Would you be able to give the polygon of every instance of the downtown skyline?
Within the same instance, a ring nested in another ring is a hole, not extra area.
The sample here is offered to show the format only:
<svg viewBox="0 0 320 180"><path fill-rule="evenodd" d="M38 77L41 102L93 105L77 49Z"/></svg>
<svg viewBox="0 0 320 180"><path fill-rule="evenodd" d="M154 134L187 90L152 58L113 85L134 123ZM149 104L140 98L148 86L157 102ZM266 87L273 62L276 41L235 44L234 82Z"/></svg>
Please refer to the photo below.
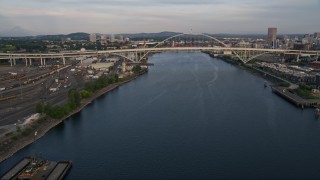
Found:
<svg viewBox="0 0 320 180"><path fill-rule="evenodd" d="M280 34L303 33L311 33L320 31L320 25L318 22L320 4L320 0L299 1L297 0L283 0L280 2L276 0L263 1L261 0L200 0L198 1L188 0L107 0L3 0L0 3L2 9L0 13L0 31L7 31L14 27L18 26L29 31L31 35L44 34L53 34L79 32L115 34L120 33L131 33L148 32L171 31L190 33L191 29L193 33L217 33L244 34L255 33L266 34L267 27L277 27Z"/></svg>

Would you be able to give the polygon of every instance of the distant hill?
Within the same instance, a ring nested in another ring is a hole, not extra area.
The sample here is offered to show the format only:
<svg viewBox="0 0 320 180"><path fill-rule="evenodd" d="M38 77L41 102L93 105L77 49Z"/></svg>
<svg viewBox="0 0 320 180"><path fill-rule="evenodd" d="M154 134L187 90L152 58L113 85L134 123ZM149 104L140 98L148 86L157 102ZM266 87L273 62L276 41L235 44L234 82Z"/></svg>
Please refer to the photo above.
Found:
<svg viewBox="0 0 320 180"><path fill-rule="evenodd" d="M121 36L127 37L131 39L134 39L139 38L137 39L144 38L149 38L158 39L156 38L170 37L178 34L182 34L178 32L173 32L163 31L165 32L153 33L143 33L127 34L117 34L119 35L123 35Z"/></svg>
<svg viewBox="0 0 320 180"><path fill-rule="evenodd" d="M35 37L35 39L46 40L61 40L67 38L71 38L73 40L87 40L89 39L89 35L88 33L78 32L77 33L73 33L65 35L64 34L52 35L40 35Z"/></svg>
<svg viewBox="0 0 320 180"><path fill-rule="evenodd" d="M72 33L67 35L66 34L67 38L70 38L74 40L89 40L89 34L87 33L80 32L76 33Z"/></svg>
<svg viewBox="0 0 320 180"><path fill-rule="evenodd" d="M16 26L12 28L4 31L0 32L0 37L19 37L32 36L32 32L29 31L18 26Z"/></svg>
<svg viewBox="0 0 320 180"><path fill-rule="evenodd" d="M60 40L68 38L70 38L73 40L89 40L89 35L88 33L80 32L73 33L65 35L66 34L48 35L40 35L34 36L31 34L36 34L17 26L13 28L12 29L0 32L0 37L14 37L20 39L27 39L48 40ZM122 36L130 38L132 40L145 40L147 39L162 40L167 38L182 33L178 32L162 31L164 32L150 33L138 33L128 34L130 33L122 34L116 34L116 36ZM226 34L228 33L213 34L205 33L208 35L219 38L230 38L234 37L241 38L264 38L268 35L266 34ZM297 36L301 38L302 34L286 34L291 38ZM278 38L280 38L284 35L280 34L279 33ZM103 34L97 33L96 33L98 37L102 35Z"/></svg>

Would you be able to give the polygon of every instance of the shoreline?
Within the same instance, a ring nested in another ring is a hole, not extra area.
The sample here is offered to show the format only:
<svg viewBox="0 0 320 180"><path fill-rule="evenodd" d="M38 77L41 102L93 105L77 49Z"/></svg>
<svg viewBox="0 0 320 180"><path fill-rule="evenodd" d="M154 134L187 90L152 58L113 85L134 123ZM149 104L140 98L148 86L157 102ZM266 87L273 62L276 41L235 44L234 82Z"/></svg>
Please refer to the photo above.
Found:
<svg viewBox="0 0 320 180"><path fill-rule="evenodd" d="M50 118L44 123L39 125L38 127L32 130L32 131L36 132L37 130L37 136L34 136L34 132L24 137L21 137L17 140L12 140L14 141L8 143L6 148L2 147L0 149L1 154L0 155L0 163L1 163L12 156L16 153L44 136L50 130L74 115L82 111L87 105L91 104L94 100L107 93L133 80L146 73L148 71L143 71L143 72L131 76L126 80L113 84L110 85L102 89L96 93L91 96L90 98L82 100L81 105L80 107L66 116L58 120Z"/></svg>
<svg viewBox="0 0 320 180"><path fill-rule="evenodd" d="M273 75L271 75L267 72L264 72L255 68L251 66L245 65L247 64L242 64L227 57L223 58L224 57L214 57L212 54L208 53L207 53L210 57L215 58L216 58L234 66L240 69L246 70L248 72L252 74L260 77L274 84L277 84L286 82L286 81L280 78Z"/></svg>
<svg viewBox="0 0 320 180"><path fill-rule="evenodd" d="M279 90L279 88L284 90L285 89L289 89L297 87L297 85L289 81L282 78L259 69L251 65L252 66L245 64L237 63L237 62L227 57L225 58L214 57L211 53L207 53L210 57L219 59L236 67L244 70L252 74L262 78L272 83L268 85L270 86L273 93L274 93L285 100L293 105L298 108L304 109L305 108L315 108L319 107L320 101L319 103L319 99L306 99L290 91L286 91ZM280 84L287 83L288 85L289 86L284 86Z"/></svg>

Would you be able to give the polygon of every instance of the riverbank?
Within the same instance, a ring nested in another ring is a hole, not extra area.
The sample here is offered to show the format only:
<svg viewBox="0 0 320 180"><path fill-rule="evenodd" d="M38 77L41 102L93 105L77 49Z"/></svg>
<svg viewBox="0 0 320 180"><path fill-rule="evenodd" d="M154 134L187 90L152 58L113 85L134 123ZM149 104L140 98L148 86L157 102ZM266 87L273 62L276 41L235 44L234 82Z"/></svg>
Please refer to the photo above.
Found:
<svg viewBox="0 0 320 180"><path fill-rule="evenodd" d="M122 85L127 83L135 79L141 75L147 72L147 70L145 70L138 74L135 74L118 83L112 84L102 89L96 93L91 96L90 98L82 100L81 102L81 106L77 109L66 116L58 120L50 118L47 118L44 122L40 124L35 128L31 129L32 133L30 133L26 136L20 137L18 139L14 139L15 134L5 138L5 140L0 141L0 163L13 155L20 150L39 139L45 135L48 131L61 123L65 120L78 113L97 98L117 88ZM37 132L37 134L35 137L35 132Z"/></svg>
<svg viewBox="0 0 320 180"><path fill-rule="evenodd" d="M291 83L285 80L271 74L263 71L254 67L250 64L245 64L239 61L240 60L235 60L230 57L226 56L216 57L210 53L209 52L205 52L211 57L216 58L223 60L223 61L235 66L241 69L243 69L253 74L261 77L269 81L274 84L288 84L290 85Z"/></svg>
<svg viewBox="0 0 320 180"><path fill-rule="evenodd" d="M320 103L318 99L307 99L300 96L296 93L294 91L299 88L299 85L292 83L287 80L272 74L256 67L252 64L244 64L239 61L238 61L227 56L222 56L218 58L241 69L243 69L253 74L263 78L267 80L272 83L270 86L272 90L272 92L278 95L283 98L287 101L300 108L312 108L319 107ZM206 53L211 57L216 58L214 55L209 52L204 52Z"/></svg>

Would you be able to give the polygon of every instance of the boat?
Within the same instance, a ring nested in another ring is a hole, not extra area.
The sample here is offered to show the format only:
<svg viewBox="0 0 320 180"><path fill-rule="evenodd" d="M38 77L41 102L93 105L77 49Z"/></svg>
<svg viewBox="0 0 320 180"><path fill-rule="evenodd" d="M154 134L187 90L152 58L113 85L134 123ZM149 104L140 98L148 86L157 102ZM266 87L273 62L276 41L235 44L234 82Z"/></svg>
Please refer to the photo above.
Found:
<svg viewBox="0 0 320 180"><path fill-rule="evenodd" d="M30 157L25 157L22 159L10 169L3 175L2 175L0 179L3 180L15 180L26 179L30 180L45 179L45 180L50 179L55 179L62 180L65 176L71 167L73 162L69 161L60 161L56 162L38 158Z"/></svg>
<svg viewBox="0 0 320 180"><path fill-rule="evenodd" d="M319 118L320 114L320 109L318 108L315 109L315 114L316 118Z"/></svg>
<svg viewBox="0 0 320 180"><path fill-rule="evenodd" d="M264 85L265 89L267 86L267 82L265 80Z"/></svg>

